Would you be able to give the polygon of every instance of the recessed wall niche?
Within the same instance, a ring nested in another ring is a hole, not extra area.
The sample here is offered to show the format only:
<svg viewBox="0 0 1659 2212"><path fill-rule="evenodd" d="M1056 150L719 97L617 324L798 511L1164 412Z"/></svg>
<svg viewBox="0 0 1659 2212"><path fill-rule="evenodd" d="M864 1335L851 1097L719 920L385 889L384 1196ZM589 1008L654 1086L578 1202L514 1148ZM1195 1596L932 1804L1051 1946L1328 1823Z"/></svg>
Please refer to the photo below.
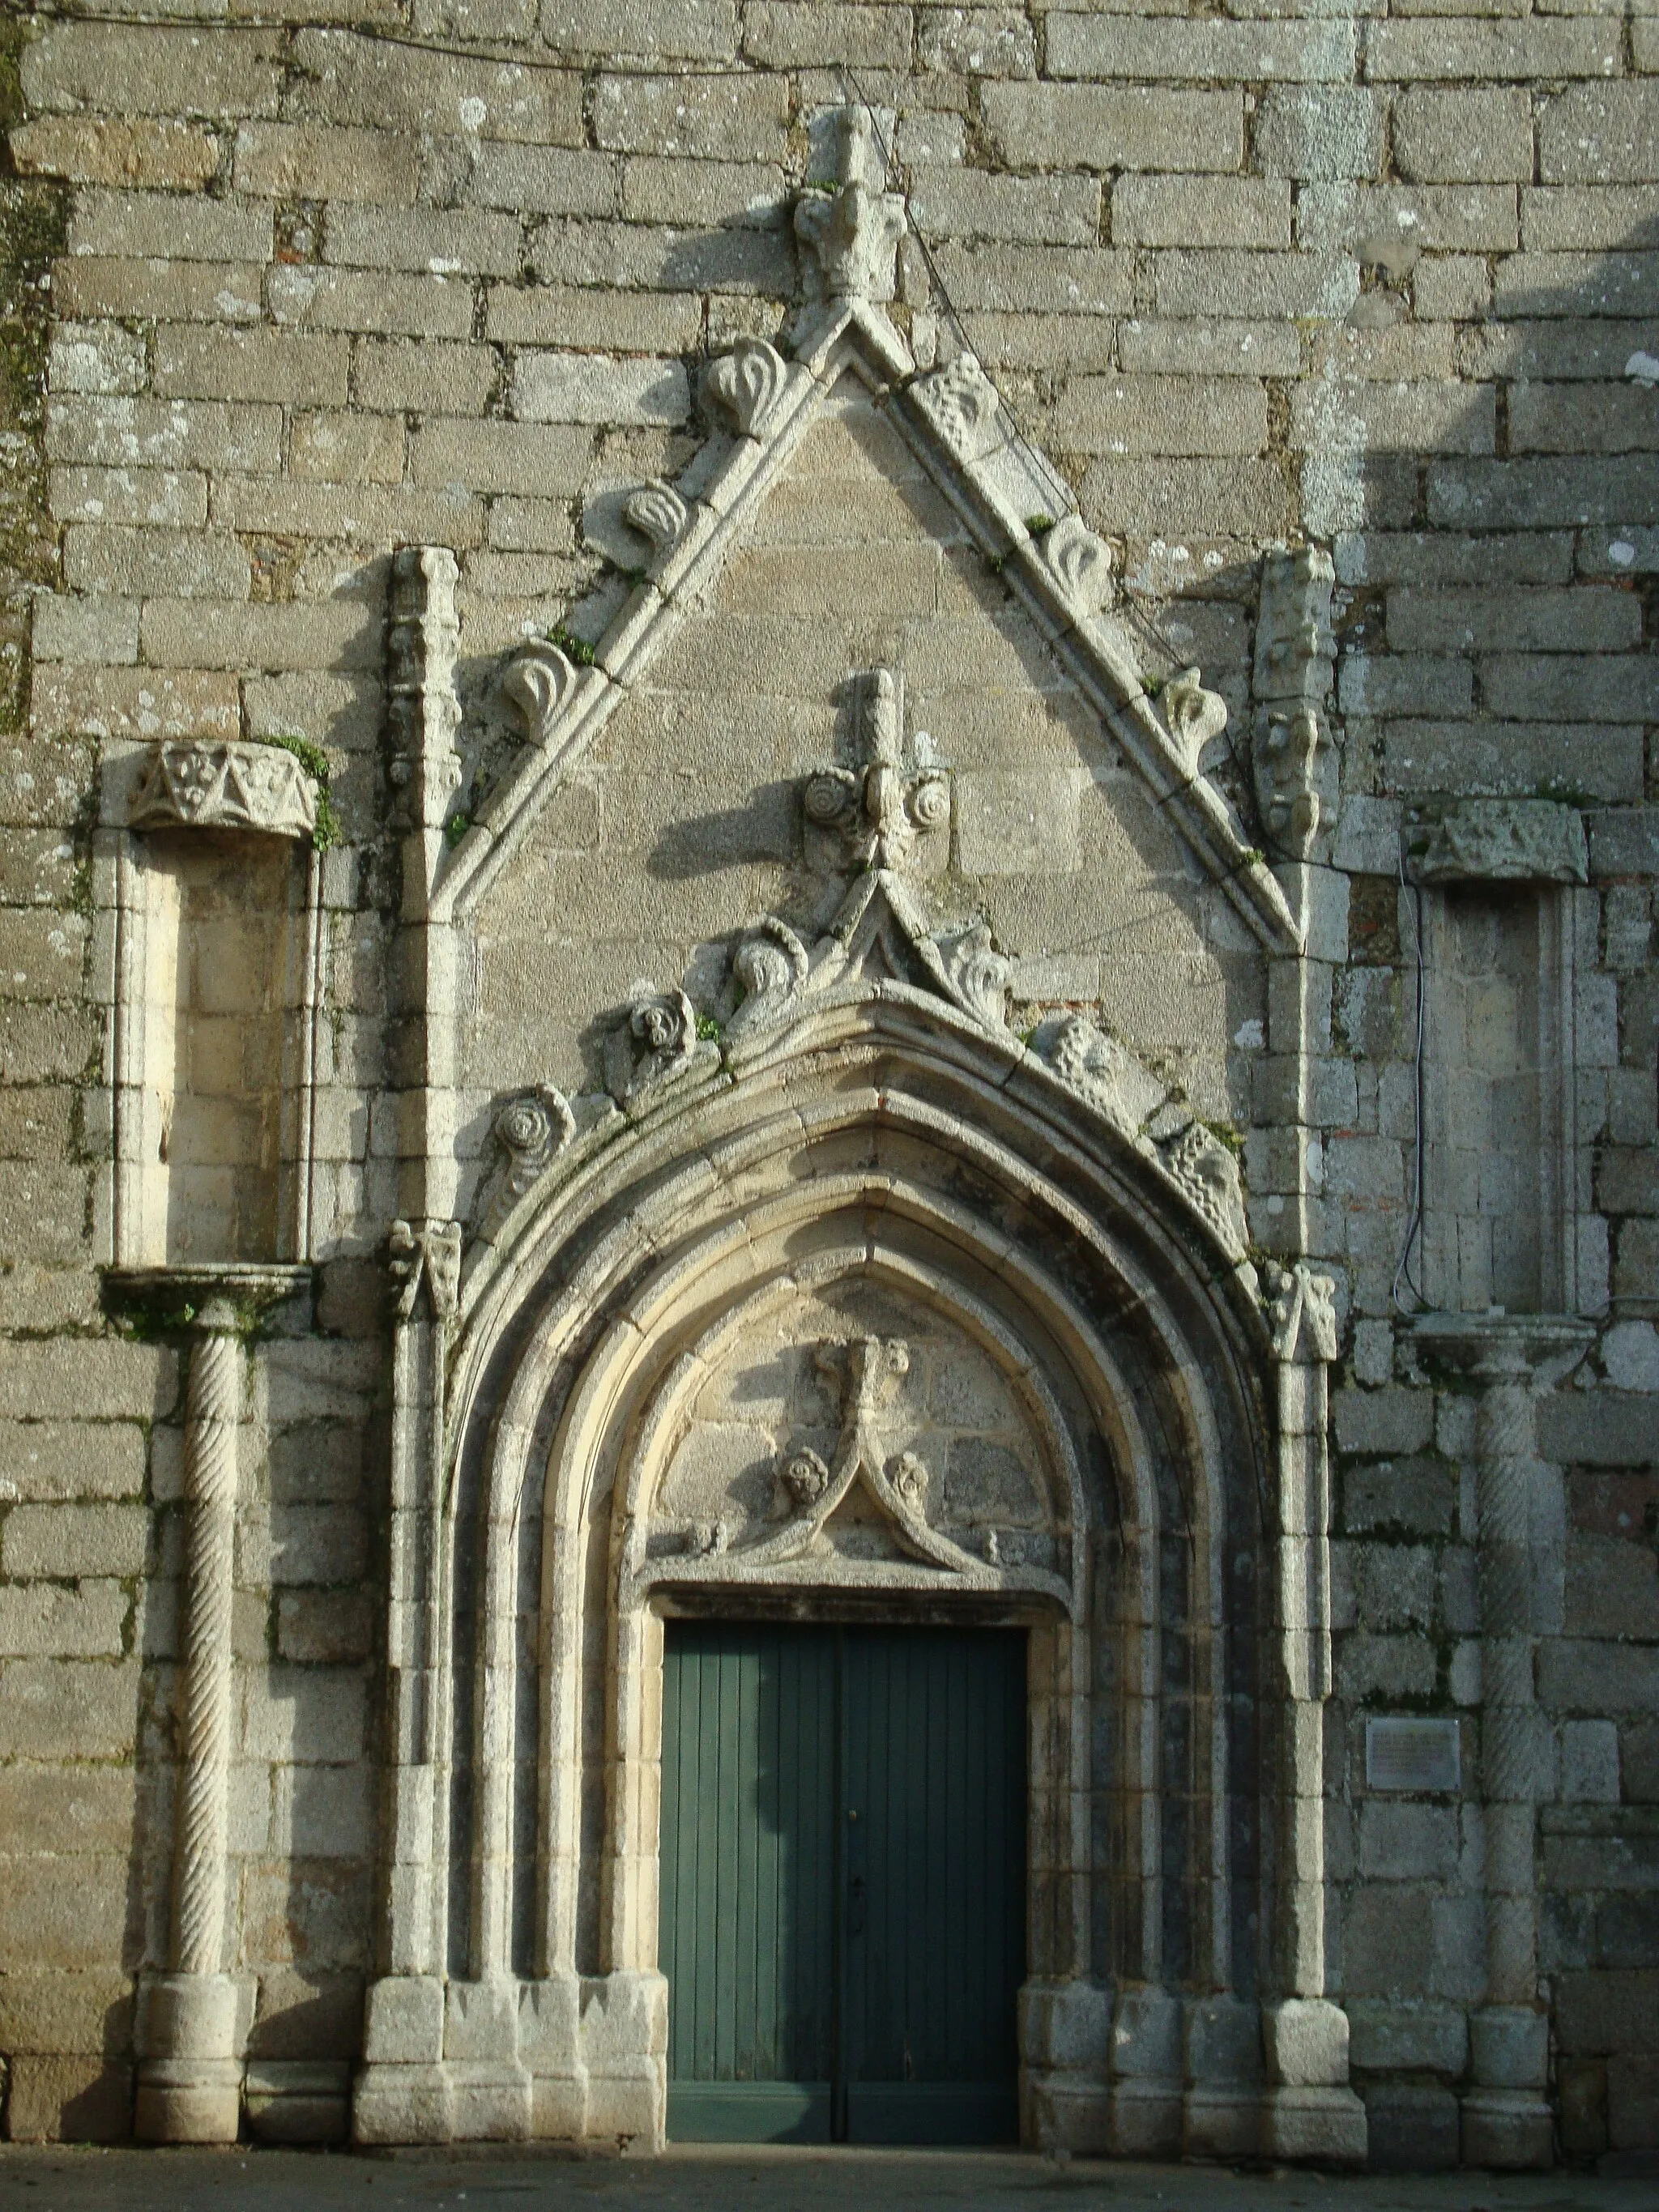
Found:
<svg viewBox="0 0 1659 2212"><path fill-rule="evenodd" d="M304 1260L309 1253L319 915L315 787L293 755L276 746L222 743L161 744L130 766L127 825L117 842L114 1259L125 1268Z"/></svg>
<svg viewBox="0 0 1659 2212"><path fill-rule="evenodd" d="M1423 1188L1425 1290L1430 1307L1443 1312L1570 1313L1578 1310L1575 976L1576 907L1586 872L1583 824L1576 811L1550 802L1467 802L1441 820L1416 857L1415 877L1424 887L1424 948L1427 980L1424 1083L1426 1106Z"/></svg>

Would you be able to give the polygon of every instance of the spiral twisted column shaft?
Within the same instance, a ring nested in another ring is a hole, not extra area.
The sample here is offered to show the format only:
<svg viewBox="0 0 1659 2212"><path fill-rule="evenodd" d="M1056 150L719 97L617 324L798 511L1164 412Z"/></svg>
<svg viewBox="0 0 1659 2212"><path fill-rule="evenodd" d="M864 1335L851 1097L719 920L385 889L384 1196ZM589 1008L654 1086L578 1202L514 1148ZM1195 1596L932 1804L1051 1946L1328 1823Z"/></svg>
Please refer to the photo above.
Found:
<svg viewBox="0 0 1659 2212"><path fill-rule="evenodd" d="M206 1309L191 1352L185 1445L185 1487L187 1518L185 1622L173 1876L171 1967L177 1973L210 1976L222 1972L230 1754L233 1573L242 1358L233 1311L216 1302Z"/></svg>
<svg viewBox="0 0 1659 2212"><path fill-rule="evenodd" d="M1534 1815L1540 1760L1540 1721L1534 1682L1534 1629L1528 1522L1534 1439L1534 1404L1528 1375L1504 1368L1490 1375L1477 1417L1478 1577L1482 1632L1482 1774L1486 1817L1489 2004L1534 2005L1537 1996Z"/></svg>

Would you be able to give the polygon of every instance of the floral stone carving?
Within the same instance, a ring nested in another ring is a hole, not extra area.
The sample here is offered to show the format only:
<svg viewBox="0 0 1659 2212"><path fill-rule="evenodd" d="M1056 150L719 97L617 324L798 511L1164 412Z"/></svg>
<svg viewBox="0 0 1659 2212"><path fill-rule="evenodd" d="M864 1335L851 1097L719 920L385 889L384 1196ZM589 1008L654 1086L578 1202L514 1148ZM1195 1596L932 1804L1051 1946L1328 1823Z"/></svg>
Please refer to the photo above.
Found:
<svg viewBox="0 0 1659 2212"><path fill-rule="evenodd" d="M1188 773L1196 776L1204 746L1225 728L1229 713L1224 699L1202 685L1200 668L1192 665L1170 677L1163 686L1163 701L1168 728L1180 751Z"/></svg>
<svg viewBox="0 0 1659 2212"><path fill-rule="evenodd" d="M1194 1121L1171 1141L1158 1148L1164 1170L1182 1188L1233 1260L1243 1260L1248 1255L1249 1231L1238 1163L1231 1151L1214 1133Z"/></svg>
<svg viewBox="0 0 1659 2212"><path fill-rule="evenodd" d="M1100 612L1111 600L1113 558L1110 548L1074 514L1065 516L1046 531L1039 540L1044 563L1069 601L1082 614L1090 617Z"/></svg>
<svg viewBox="0 0 1659 2212"><path fill-rule="evenodd" d="M318 787L293 753L280 746L250 742L185 742L159 744L153 750L131 805L130 820L136 829L174 826L255 830L289 837L308 836L316 830Z"/></svg>
<svg viewBox="0 0 1659 2212"><path fill-rule="evenodd" d="M794 210L794 229L810 257L809 289L827 298L889 301L893 297L896 252L905 223L903 198L872 185L871 176L879 177L883 165L875 158L873 123L867 106L851 103L838 116L837 188L832 194L803 193Z"/></svg>
<svg viewBox="0 0 1659 2212"><path fill-rule="evenodd" d="M1468 799L1448 807L1438 820L1413 827L1407 835L1407 869L1414 881L1424 883L1488 880L1552 881L1582 884L1588 881L1588 849L1582 815L1575 809L1551 800Z"/></svg>
<svg viewBox="0 0 1659 2212"><path fill-rule="evenodd" d="M1031 1038L1032 1047L1065 1082L1098 1110L1120 1133L1135 1140L1169 1095L1169 1087L1152 1074L1121 1042L1079 1014L1051 1018L1038 1026Z"/></svg>
<svg viewBox="0 0 1659 2212"><path fill-rule="evenodd" d="M786 922L769 915L740 939L732 957L732 975L744 994L727 1026L729 1034L740 1035L781 1019L796 1000L809 974L810 957L801 939Z"/></svg>
<svg viewBox="0 0 1659 2212"><path fill-rule="evenodd" d="M1268 1315L1275 1356L1284 1362L1297 1358L1329 1364L1337 1358L1338 1337L1333 1278L1299 1261L1288 1268L1273 1264L1267 1270Z"/></svg>

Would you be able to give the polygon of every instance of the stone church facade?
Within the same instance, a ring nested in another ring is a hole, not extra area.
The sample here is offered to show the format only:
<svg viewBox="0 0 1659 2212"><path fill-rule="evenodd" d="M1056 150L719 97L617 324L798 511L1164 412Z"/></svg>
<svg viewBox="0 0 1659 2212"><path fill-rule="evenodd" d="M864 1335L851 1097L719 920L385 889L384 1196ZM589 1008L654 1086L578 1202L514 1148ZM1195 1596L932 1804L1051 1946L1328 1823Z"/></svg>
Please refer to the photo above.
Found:
<svg viewBox="0 0 1659 2212"><path fill-rule="evenodd" d="M692 2087L748 2087L758 2064L690 2057L696 1949L747 1928L764 1838L789 1828L767 1754L807 1772L804 1651L835 1652L842 1828L854 1643L1017 1655L1013 1763L994 1788L975 1721L916 1724L943 1826L899 1907L948 1900L1004 1790L1012 1984L987 1999L1021 2141L1111 2154L1522 2167L1659 2153L1659 1024L1654 578L1659 562L1659 16L1621 9L916 7L781 0L355 0L203 11L33 19L5 51L5 830L0 873L0 2051L10 2139L664 2142ZM848 1843L776 1878L824 1940L834 2021L885 1868ZM693 1700L697 1653L729 1632L777 1700L752 1798L719 1782L726 1719ZM879 2129L840 2053L796 2069L803 2128ZM739 1827L736 1905L683 1838ZM968 1916L928 1964L970 1977L990 1920Z"/></svg>

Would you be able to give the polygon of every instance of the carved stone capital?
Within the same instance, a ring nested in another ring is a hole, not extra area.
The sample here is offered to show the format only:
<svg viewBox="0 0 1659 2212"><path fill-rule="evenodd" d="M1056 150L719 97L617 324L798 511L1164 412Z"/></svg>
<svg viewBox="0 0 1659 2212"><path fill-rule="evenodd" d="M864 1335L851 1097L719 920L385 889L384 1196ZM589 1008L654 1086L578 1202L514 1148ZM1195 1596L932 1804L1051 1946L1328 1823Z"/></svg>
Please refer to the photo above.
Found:
<svg viewBox="0 0 1659 2212"><path fill-rule="evenodd" d="M458 1306L463 1226L458 1222L428 1224L416 1227L404 1219L393 1221L388 1240L389 1265L397 1290L396 1308L398 1319L406 1322L413 1318L421 1291L424 1286L434 1319L443 1326L453 1317Z"/></svg>
<svg viewBox="0 0 1659 2212"><path fill-rule="evenodd" d="M1446 808L1438 818L1410 827L1406 833L1407 872L1413 881L1427 884L1467 881L1549 881L1582 884L1588 882L1588 849L1582 815L1574 808L1548 800L1463 799Z"/></svg>
<svg viewBox="0 0 1659 2212"><path fill-rule="evenodd" d="M154 748L131 803L129 819L134 828L182 827L249 830L295 838L312 836L316 828L319 787L291 751L273 744L227 741L180 741L161 743Z"/></svg>
<svg viewBox="0 0 1659 2212"><path fill-rule="evenodd" d="M1331 1364L1337 1358L1338 1340L1334 1279L1301 1261L1288 1268L1273 1265L1267 1269L1268 1315L1275 1357L1281 1361Z"/></svg>

